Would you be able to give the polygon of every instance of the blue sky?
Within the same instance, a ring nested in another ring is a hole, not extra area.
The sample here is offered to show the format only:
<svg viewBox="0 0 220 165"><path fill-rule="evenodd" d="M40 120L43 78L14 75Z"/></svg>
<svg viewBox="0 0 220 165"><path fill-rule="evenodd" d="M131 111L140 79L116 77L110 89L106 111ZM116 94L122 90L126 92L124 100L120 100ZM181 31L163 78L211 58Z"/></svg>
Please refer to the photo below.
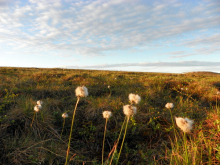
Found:
<svg viewBox="0 0 220 165"><path fill-rule="evenodd" d="M153 72L180 73L195 71L210 71L220 73L220 0L201 0L197 1L187 0L123 0L18 0L0 0L0 66L58 68L58 67L84 69L117 70L130 71Z"/></svg>

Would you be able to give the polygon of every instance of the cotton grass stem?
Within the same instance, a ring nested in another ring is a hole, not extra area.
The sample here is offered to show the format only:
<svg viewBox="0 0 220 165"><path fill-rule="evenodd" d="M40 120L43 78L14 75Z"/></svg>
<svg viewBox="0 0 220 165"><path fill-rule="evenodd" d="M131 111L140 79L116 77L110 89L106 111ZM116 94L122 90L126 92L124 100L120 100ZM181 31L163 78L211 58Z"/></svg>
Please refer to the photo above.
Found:
<svg viewBox="0 0 220 165"><path fill-rule="evenodd" d="M106 132L107 126L108 118L106 118L105 127L103 141L102 154L102 165L103 165L104 159L104 145Z"/></svg>
<svg viewBox="0 0 220 165"><path fill-rule="evenodd" d="M35 111L34 114L31 125L30 124L31 129L32 127L36 113Z"/></svg>
<svg viewBox="0 0 220 165"><path fill-rule="evenodd" d="M65 122L65 118L64 118L62 130L61 132L60 139L62 139L62 135L64 128Z"/></svg>
<svg viewBox="0 0 220 165"><path fill-rule="evenodd" d="M125 138L127 130L128 123L130 116L125 116L127 117L127 121L126 122L124 135L121 146L118 157L116 164L117 165L119 160L120 156L123 146L123 145Z"/></svg>
<svg viewBox="0 0 220 165"><path fill-rule="evenodd" d="M61 139L63 131L64 130L65 122L65 118L69 117L68 116L68 114L67 113L63 113L62 116L63 120L64 118L62 130L61 132L60 139L61 141L62 137Z"/></svg>
<svg viewBox="0 0 220 165"><path fill-rule="evenodd" d="M185 153L185 157L186 165L188 165L188 154L187 143L186 132L184 132L184 138L182 139L184 139Z"/></svg>
<svg viewBox="0 0 220 165"><path fill-rule="evenodd" d="M175 127L173 117L171 110L171 108L168 108L170 112L172 122L172 126L174 131L174 134L176 142L177 142L177 139Z"/></svg>
<svg viewBox="0 0 220 165"><path fill-rule="evenodd" d="M71 127L71 131L70 132L68 146L66 156L66 160L65 165L67 165L68 157L70 150L71 134L72 135L73 126L75 115L76 110L78 103L80 99L80 97L77 97L77 100L73 114L72 122Z"/></svg>
<svg viewBox="0 0 220 165"><path fill-rule="evenodd" d="M35 115L35 114L40 111L41 107L42 108L41 104L38 104L38 101L36 106L35 104L34 111L34 116L32 120L31 126L31 128L34 121ZM37 120L37 115L36 118Z"/></svg>
<svg viewBox="0 0 220 165"><path fill-rule="evenodd" d="M111 165L115 154L117 150L118 143L120 139L122 131L123 130L126 119L126 116L125 118L122 125L119 135L119 136L116 142L116 146L110 161L110 164L108 165Z"/></svg>

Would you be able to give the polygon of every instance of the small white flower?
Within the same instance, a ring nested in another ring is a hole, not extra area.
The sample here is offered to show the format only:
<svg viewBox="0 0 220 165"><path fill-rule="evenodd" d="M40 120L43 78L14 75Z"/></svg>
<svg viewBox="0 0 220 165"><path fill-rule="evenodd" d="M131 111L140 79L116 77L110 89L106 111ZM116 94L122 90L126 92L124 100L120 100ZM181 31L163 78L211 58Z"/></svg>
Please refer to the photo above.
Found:
<svg viewBox="0 0 220 165"><path fill-rule="evenodd" d="M190 119L187 118L175 117L176 123L179 128L184 132L189 132L193 129L192 128L194 121Z"/></svg>
<svg viewBox="0 0 220 165"><path fill-rule="evenodd" d="M63 113L62 116L63 118L67 118L68 116L68 114L67 113Z"/></svg>
<svg viewBox="0 0 220 165"><path fill-rule="evenodd" d="M137 112L137 108L131 105L126 105L124 106L123 107L123 111L126 116L130 116L136 114Z"/></svg>
<svg viewBox="0 0 220 165"><path fill-rule="evenodd" d="M40 100L37 101L37 105L38 105L42 106L43 102Z"/></svg>
<svg viewBox="0 0 220 165"><path fill-rule="evenodd" d="M164 106L169 109L170 109L174 107L174 104L172 103L168 103Z"/></svg>
<svg viewBox="0 0 220 165"><path fill-rule="evenodd" d="M112 116L112 113L109 111L104 111L103 114L103 118L108 119Z"/></svg>
<svg viewBox="0 0 220 165"><path fill-rule="evenodd" d="M87 97L88 95L88 90L85 86L79 87L81 86L77 87L75 90L75 93L77 97Z"/></svg>
<svg viewBox="0 0 220 165"><path fill-rule="evenodd" d="M138 104L139 103L141 99L139 95L136 94L130 93L128 97L131 103L135 103Z"/></svg>
<svg viewBox="0 0 220 165"><path fill-rule="evenodd" d="M220 91L217 91L217 95L220 95Z"/></svg>
<svg viewBox="0 0 220 165"><path fill-rule="evenodd" d="M35 112L39 112L41 108L41 106L37 105L35 105L34 110Z"/></svg>
<svg viewBox="0 0 220 165"><path fill-rule="evenodd" d="M110 88L110 86L107 87Z"/></svg>

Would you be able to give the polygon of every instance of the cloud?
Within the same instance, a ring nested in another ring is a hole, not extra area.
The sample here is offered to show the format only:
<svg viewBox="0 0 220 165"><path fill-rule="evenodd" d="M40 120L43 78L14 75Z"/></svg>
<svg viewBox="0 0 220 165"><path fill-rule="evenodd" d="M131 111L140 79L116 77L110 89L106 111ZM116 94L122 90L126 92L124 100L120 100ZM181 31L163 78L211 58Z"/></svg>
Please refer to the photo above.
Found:
<svg viewBox="0 0 220 165"><path fill-rule="evenodd" d="M189 53L186 51L175 51L171 52L165 54L170 55L169 58L171 59L176 58L180 58L192 56L196 55L198 55L194 53L193 55L193 53Z"/></svg>
<svg viewBox="0 0 220 165"><path fill-rule="evenodd" d="M90 66L67 66L67 68L76 68L74 67L82 68L86 68L103 69L109 68L128 67L136 67L134 66L143 67L198 67L196 66L205 67L220 67L220 62L201 61L181 61L179 62L152 62L134 63L127 63L109 64L92 65Z"/></svg>
<svg viewBox="0 0 220 165"><path fill-rule="evenodd" d="M192 54L179 55L175 55L168 57L171 59L176 58L180 58L192 56L198 55L199 54L194 54L190 53Z"/></svg>
<svg viewBox="0 0 220 165"><path fill-rule="evenodd" d="M3 0L0 0L0 8L2 6L6 6L7 5L7 1Z"/></svg>
<svg viewBox="0 0 220 165"><path fill-rule="evenodd" d="M218 13L209 11L218 11L219 5L211 5L211 2L202 3L198 6L197 4L180 3L175 1L155 1L153 2L141 0L136 1L128 0L104 0L86 1L36 0L29 0L30 3L22 5L14 5L10 4L10 10L4 10L0 15L0 41L16 49L28 49L46 51L72 51L72 54L85 55L105 55L105 51L126 50L137 47L143 47L158 42L162 43L170 40L175 37L179 44L189 47L195 46L196 47L200 44L212 44L212 48L216 48L220 38L218 34L214 33L208 38L203 38L204 34L200 32L202 38L197 38L193 35L194 40L178 40L180 36L190 35L200 30L218 28L220 25L220 17ZM198 48L195 54L200 52ZM184 56L184 52L180 55ZM182 52L176 52L177 54Z"/></svg>
<svg viewBox="0 0 220 165"><path fill-rule="evenodd" d="M219 46L220 44L220 34L216 33L218 34L215 34L207 36L208 35L204 36L198 37L190 41L188 41L184 42L185 45L193 47L199 45L206 45L210 46L208 45Z"/></svg>
<svg viewBox="0 0 220 165"><path fill-rule="evenodd" d="M66 68L73 69L86 69L105 70L111 70L130 71L150 72L173 73L181 73L199 71L208 71L220 73L220 62L200 61L183 61L179 62L153 62L133 63L128 63L108 64L93 65L87 66L66 66Z"/></svg>
<svg viewBox="0 0 220 165"><path fill-rule="evenodd" d="M192 40L184 42L183 44L194 49L195 54L202 55L207 55L217 53L219 53L220 49L220 34L213 34L211 35L207 35L209 36L205 35L200 37L198 37Z"/></svg>
<svg viewBox="0 0 220 165"><path fill-rule="evenodd" d="M216 54L220 52L220 34L216 34L208 35L206 33L206 35L195 37L197 38L188 39L188 41L185 41L181 44L184 45L191 49L190 53L186 51L177 51L166 53L166 54L170 55L170 58L179 58L192 56L199 55L207 55Z"/></svg>

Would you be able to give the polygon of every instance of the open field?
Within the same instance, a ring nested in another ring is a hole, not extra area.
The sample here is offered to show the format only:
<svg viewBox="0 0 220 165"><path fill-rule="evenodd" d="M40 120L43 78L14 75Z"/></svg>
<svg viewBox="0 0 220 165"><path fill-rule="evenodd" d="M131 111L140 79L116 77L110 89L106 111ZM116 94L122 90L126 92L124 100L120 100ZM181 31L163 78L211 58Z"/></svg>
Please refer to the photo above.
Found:
<svg viewBox="0 0 220 165"><path fill-rule="evenodd" d="M79 86L84 85L88 88L89 96L80 99L76 112L73 128L69 158L69 164L78 165L86 164L97 165L102 164L102 146L105 123L105 119L103 119L102 112L106 110L111 111L113 115L108 121L105 139L104 161L108 165L114 149L114 145L119 135L125 116L123 113L123 105L129 104L128 95L132 93L138 94L141 98L140 104L135 105L138 111L129 121L122 151L119 161L120 165L171 164L187 164L192 165L207 164L211 165L220 163L220 74L206 72L206 73L169 74L153 73L124 72L108 71L53 69L18 68L0 68L0 165L27 165L25 164L57 165L65 163L66 154L73 112L77 99L75 95L75 89ZM173 121L175 117L186 117L194 120L193 130L189 133L184 134ZM35 116L34 107L39 99L43 101L42 109ZM121 136L115 156L112 165L117 161L117 154L120 148L122 140ZM170 109L165 109L165 104L169 102L174 103L174 108ZM62 117L63 112L68 112L69 117L64 120Z"/></svg>

